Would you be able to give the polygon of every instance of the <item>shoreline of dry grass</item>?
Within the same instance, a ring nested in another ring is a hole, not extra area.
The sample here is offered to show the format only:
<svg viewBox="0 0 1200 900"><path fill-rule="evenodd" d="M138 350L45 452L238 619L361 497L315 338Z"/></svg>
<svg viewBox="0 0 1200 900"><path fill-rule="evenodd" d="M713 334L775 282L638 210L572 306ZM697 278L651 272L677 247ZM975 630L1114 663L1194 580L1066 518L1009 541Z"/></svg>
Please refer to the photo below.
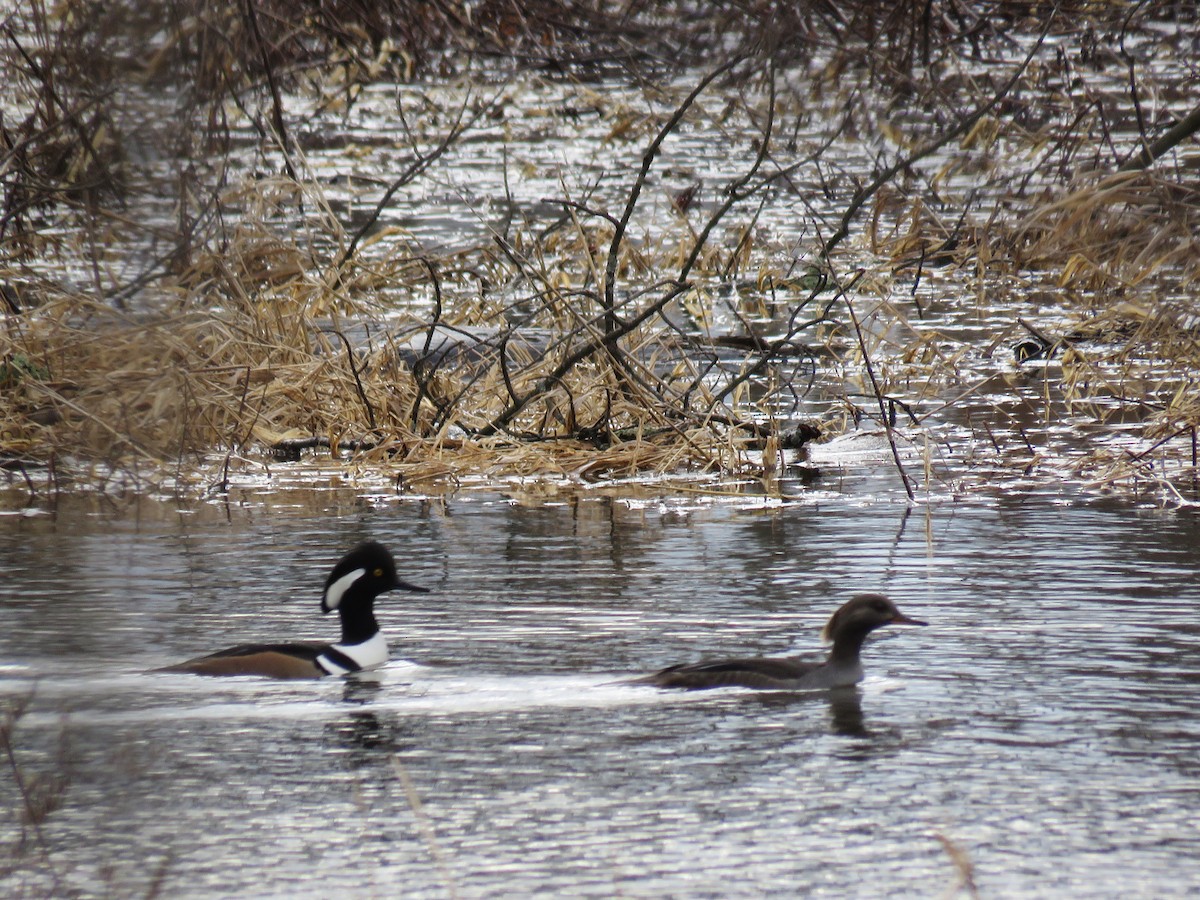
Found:
<svg viewBox="0 0 1200 900"><path fill-rule="evenodd" d="M575 472L591 475L710 471L768 480L779 468L777 449L868 422L890 429L906 416L929 428L958 395L967 351L989 358L1004 335L943 355L900 293L911 278L913 297L936 269L961 272L985 294L997 276L1056 282L1081 303L1035 355L1062 360L1054 390L1076 415L1100 399L1119 397L1142 418L1141 442L1122 465L1107 446L1092 455L1106 485L1145 480L1146 443L1167 439L1183 472L1199 425L1200 333L1193 321L1200 198L1188 179L1195 137L1171 125L1183 101L1150 64L1149 48L1178 52L1187 42L1161 31L1172 9L1142 10L1139 18L1093 3L1082 18L1031 18L1020 3L1004 7L1008 31L961 5L925 20L852 3L839 21L802 5L759 21L734 4L707 8L735 39L719 54L699 21L668 3L628 20L605 18L600 6L565 4L592 21L592 34L545 30L564 5L486 6L471 23L439 7L401 33L385 5L372 22L292 21L271 3L194 9L178 0L150 59L134 59L129 46L149 20L98 13L67 0L56 13L9 20L4 64L20 98L5 113L4 207L1 231L0 460L10 472L46 465L66 484L120 469L186 484L212 457L355 447L355 464L416 478ZM451 252L391 223L422 190L437 189L460 149L508 124L535 49L557 60L580 105L550 122L597 116L598 155L614 167L583 186L560 176L560 196L523 199L511 191L507 139L502 137L503 193L479 205L479 232ZM419 88L423 74L457 90L417 90L419 117L399 105L397 132L368 151L389 154L352 215L319 166L322 144L378 84ZM659 198L679 178L663 159L682 136L707 129L713 143L738 142L718 185L695 183ZM1074 101L1063 84L1112 69L1133 80L1126 105ZM1024 430L1006 440L985 420L975 438L993 443L999 472L1032 445ZM172 101L183 127L131 127L137 103ZM661 63L666 48L711 59L683 83ZM839 156L854 141L878 146L857 171ZM1153 168L1119 172L1145 146L1160 155ZM804 218L794 237L780 235L778 206ZM1028 324L1021 296L987 299ZM1019 45L1011 65L986 67L987 53ZM592 85L637 86L642 96L606 97ZM1071 332L1104 330L1116 340L1071 343ZM1049 33L1079 55L1041 49L1036 36ZM1145 99L1156 84L1165 102L1150 111ZM652 40L644 30L654 14L666 16ZM1133 117L1139 142L1121 144ZM1100 403L1089 428L1111 416ZM221 27L228 41L205 43Z"/></svg>

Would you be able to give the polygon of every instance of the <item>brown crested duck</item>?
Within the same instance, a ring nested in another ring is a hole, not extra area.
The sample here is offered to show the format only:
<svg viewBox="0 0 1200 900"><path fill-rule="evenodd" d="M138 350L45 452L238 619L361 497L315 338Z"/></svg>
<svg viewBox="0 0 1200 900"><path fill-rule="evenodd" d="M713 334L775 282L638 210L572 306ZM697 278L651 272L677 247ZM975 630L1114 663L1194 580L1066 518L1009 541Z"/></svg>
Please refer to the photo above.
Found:
<svg viewBox="0 0 1200 900"><path fill-rule="evenodd" d="M865 639L873 630L886 625L927 625L901 613L890 599L878 592L855 595L833 614L821 632L822 639L833 644L825 662L804 661L796 657L719 659L671 666L655 673L631 680L631 684L648 684L663 688L702 689L737 686L766 690L816 690L851 686L862 680L863 674L860 652Z"/></svg>

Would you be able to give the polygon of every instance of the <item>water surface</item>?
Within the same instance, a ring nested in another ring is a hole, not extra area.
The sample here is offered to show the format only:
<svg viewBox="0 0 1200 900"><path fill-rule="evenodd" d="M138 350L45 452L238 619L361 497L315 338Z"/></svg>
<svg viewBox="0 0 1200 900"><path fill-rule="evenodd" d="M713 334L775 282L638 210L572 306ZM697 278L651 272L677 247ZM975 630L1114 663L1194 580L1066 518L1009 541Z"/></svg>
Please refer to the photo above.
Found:
<svg viewBox="0 0 1200 900"><path fill-rule="evenodd" d="M960 876L945 842L965 854L983 896L1186 897L1200 888L1195 810L1200 802L1200 516L1092 501L1011 499L911 511L899 503L771 505L691 498L521 501L496 495L434 501L372 501L334 493L228 509L141 503L127 511L0 518L0 690L9 702L33 695L13 741L24 777L61 771L68 779L61 805L41 824L49 861L20 822L12 778L2 779L5 895L83 894L139 897L153 888L178 897L308 895L690 897L953 895ZM373 679L288 684L141 674L143 669L248 639L330 637L337 627L316 610L325 570L347 546L369 535L394 547L406 578L434 589L429 595L389 595L380 609L395 661ZM858 589L883 589L930 628L884 630L866 648L867 681L853 692L794 694L730 690L682 694L612 683L625 675L713 653L820 652L817 631L836 605Z"/></svg>

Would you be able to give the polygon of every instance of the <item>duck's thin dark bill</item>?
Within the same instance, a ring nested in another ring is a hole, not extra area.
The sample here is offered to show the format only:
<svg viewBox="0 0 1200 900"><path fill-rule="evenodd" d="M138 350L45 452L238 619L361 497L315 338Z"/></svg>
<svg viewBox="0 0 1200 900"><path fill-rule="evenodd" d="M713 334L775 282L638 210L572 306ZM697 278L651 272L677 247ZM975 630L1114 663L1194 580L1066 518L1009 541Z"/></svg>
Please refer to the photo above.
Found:
<svg viewBox="0 0 1200 900"><path fill-rule="evenodd" d="M890 620L890 624L896 624L920 626L928 626L927 622L916 620L902 614L898 614L894 618Z"/></svg>
<svg viewBox="0 0 1200 900"><path fill-rule="evenodd" d="M425 593L430 592L430 589L408 583L399 579L397 579L395 583L395 589Z"/></svg>

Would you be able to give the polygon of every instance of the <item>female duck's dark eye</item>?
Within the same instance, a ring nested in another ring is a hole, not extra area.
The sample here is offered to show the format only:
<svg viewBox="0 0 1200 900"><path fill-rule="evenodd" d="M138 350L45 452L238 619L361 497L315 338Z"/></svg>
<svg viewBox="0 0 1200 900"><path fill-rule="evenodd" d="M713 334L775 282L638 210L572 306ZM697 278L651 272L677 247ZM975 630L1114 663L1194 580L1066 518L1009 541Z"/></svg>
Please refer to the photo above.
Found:
<svg viewBox="0 0 1200 900"><path fill-rule="evenodd" d="M374 577L379 578L383 576L383 572L382 568L376 568L373 573Z"/></svg>

